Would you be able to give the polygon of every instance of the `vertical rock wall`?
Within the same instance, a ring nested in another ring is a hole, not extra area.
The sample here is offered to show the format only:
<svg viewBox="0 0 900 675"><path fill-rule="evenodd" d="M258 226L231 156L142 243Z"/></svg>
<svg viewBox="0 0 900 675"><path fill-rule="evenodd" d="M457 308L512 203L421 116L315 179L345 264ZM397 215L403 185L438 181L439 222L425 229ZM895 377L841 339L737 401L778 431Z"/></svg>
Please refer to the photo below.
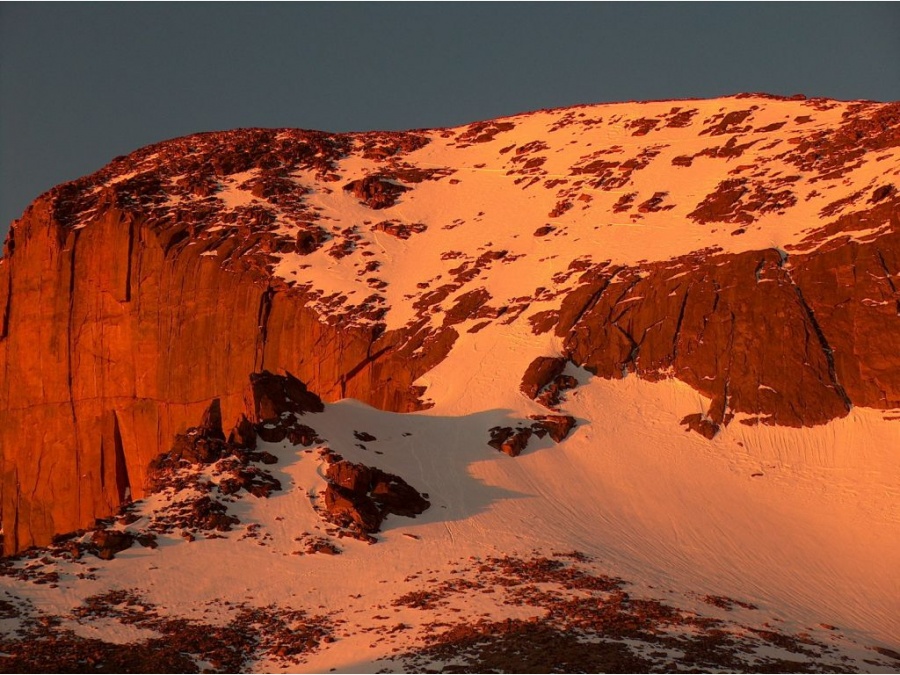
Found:
<svg viewBox="0 0 900 675"><path fill-rule="evenodd" d="M260 270L224 271L216 256L206 256L188 240L172 241L172 232L160 232L141 218L111 206L102 207L88 227L76 229L58 223L51 199L38 200L17 224L0 269L0 371L0 484L6 553L49 542L51 535L84 527L115 511L125 497L142 497L146 468L156 455L169 449L174 435L197 423L213 398L220 398L225 425L233 423L244 410L249 374L263 369L292 373L328 401L348 395L389 410L406 411L421 407L411 382L445 355L457 333L449 330L438 336L407 331L377 335L370 329L344 329L339 322L325 323L307 306L303 295L273 284ZM416 358L412 352L427 338L437 347Z"/></svg>

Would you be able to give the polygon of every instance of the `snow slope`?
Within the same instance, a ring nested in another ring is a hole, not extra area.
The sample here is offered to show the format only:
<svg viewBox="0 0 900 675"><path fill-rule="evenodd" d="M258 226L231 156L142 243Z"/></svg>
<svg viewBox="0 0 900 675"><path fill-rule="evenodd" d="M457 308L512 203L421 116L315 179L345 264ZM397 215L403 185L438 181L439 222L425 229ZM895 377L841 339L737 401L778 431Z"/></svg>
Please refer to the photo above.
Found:
<svg viewBox="0 0 900 675"><path fill-rule="evenodd" d="M533 331L525 318L559 307L559 296L575 288L573 261L634 265L699 251L806 250L827 245L839 235L809 236L900 173L897 149L872 151L820 169L799 168L792 148L818 129L835 129L850 108L881 105L751 98L626 104L545 111L460 128L416 132L431 141L390 164L357 152L339 159L333 171L345 177L434 169L439 173L422 181L388 179L411 188L393 205L376 211L311 169L298 171L290 179L304 188L303 209L335 242L308 253L272 251L273 274L318 293L322 310L361 324L377 320L354 309L375 293L387 328L403 328L423 316L439 327L458 297L481 287L508 314L463 317L450 355L418 381L432 407L409 415L384 412L347 398L301 419L344 458L398 474L432 501L430 509L413 520L390 515L375 545L339 537L319 516L326 464L319 447L260 444L279 459L271 470L285 488L266 499L245 495L227 506L242 522L229 532L188 542L179 531L158 536L158 548L131 547L107 562L89 556L73 561L41 552L9 562L0 581L0 591L21 613L3 619L7 632L34 616L58 617L61 629L112 643L141 643L162 630L155 624L78 611L89 599L113 590L130 589L164 615L224 626L240 604L327 616L334 638L285 661L275 650L260 650L246 667L258 670L355 671L453 665L424 649L447 626L545 616L548 605L521 603L510 590L550 583L492 576L480 566L509 555L521 560L580 552L566 561L592 574L625 579L630 596L667 602L686 615L718 618L733 634L754 638L769 629L829 646L814 655L828 668L888 672L900 666L888 650L900 650L900 411L855 408L845 417L809 429L740 424L740 415L711 440L683 430L681 419L710 408L710 401L679 380L601 379L568 365L579 386L569 392L559 411L577 419L576 429L562 443L536 439L515 459L488 448L489 428L518 423L548 411L519 392L522 374L536 357L562 354L562 337ZM732 222L700 223L694 213L725 176L746 180L750 193L761 185L762 203ZM303 225L244 186L260 172L252 170L223 178L215 196L224 212L256 205L276 210L275 234L292 239ZM397 599L462 579L500 579L496 587L446 591L434 607L418 608ZM679 649L619 637L618 642L662 667L679 662ZM746 657L745 667L762 667L769 658L814 658L771 640ZM137 505L138 521L115 527L140 529L174 498L163 492ZM370 226L384 220L426 227L404 239ZM341 549L340 555L300 554L310 537L322 537ZM49 583L33 583L16 576L25 568L59 575ZM453 286L438 303L420 303L426 294L448 284ZM851 238L867 241L882 229L853 231ZM226 226L213 218L204 225L211 234ZM351 242L342 257L329 252L347 239ZM354 432L367 432L377 440L361 442ZM190 201L185 195L171 197L170 206ZM656 627L683 635L689 627ZM747 147L728 140L738 130ZM709 597L737 600L718 607Z"/></svg>
<svg viewBox="0 0 900 675"><path fill-rule="evenodd" d="M315 452L285 443L262 446L280 458L275 473L286 489L263 500L248 495L230 509L243 523L225 537L187 542L176 534L160 537L159 549L131 548L110 561L51 562L41 568L60 573L58 588L1 579L4 593L32 603L36 611L65 618L62 625L81 636L129 643L147 636L120 621L72 614L88 598L113 589L133 589L167 615L216 622L231 615L223 600L325 613L341 625L337 640L294 662L264 658L253 667L261 670L368 671L409 667L389 658L420 645L431 633L426 624L447 616L448 609L425 610L393 605L405 593L433 589L446 581L472 575L471 560L577 551L591 557L590 571L627 579L631 595L661 599L685 611L726 618L740 626L771 626L790 634L808 634L835 647L851 669L891 670L897 665L870 650L874 645L897 649L900 547L899 471L893 454L900 443L900 426L883 413L861 410L828 425L800 430L732 424L712 442L677 429L678 418L702 405L696 393L674 379L652 384L634 377L610 382L577 372L580 382L563 408L579 420L577 431L557 446L547 439L514 460L485 446L487 428L531 413L531 403L500 383L479 386L480 404L471 398L472 381L437 372L448 393L431 411L404 415L382 412L350 400L327 406L326 412L302 418L345 457L397 473L429 496L433 507L414 520L390 516L375 545L331 537L342 555L296 555L299 533L329 536L313 505L325 484L323 459ZM493 595L472 592L453 601L460 620L541 617L541 607L500 604ZM722 611L710 606L706 596L734 598L757 608ZM150 514L165 503L162 497L150 497L137 513ZM359 445L353 431L366 431L378 440ZM489 382L494 362L487 358L482 373ZM76 578L89 564L97 578ZM411 628L395 635L389 631L400 622Z"/></svg>

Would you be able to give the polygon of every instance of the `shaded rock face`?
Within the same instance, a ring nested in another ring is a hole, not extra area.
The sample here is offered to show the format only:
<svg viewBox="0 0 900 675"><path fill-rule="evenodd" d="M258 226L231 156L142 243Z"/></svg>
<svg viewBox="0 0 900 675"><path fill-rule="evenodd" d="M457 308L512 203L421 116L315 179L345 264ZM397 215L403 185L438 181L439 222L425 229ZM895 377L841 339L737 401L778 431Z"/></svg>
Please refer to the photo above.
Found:
<svg viewBox="0 0 900 675"><path fill-rule="evenodd" d="M325 513L328 519L365 537L379 531L383 520L389 513L412 518L430 508L430 502L404 480L398 476L384 472L376 468L341 460L329 465L326 471L327 487L324 495Z"/></svg>
<svg viewBox="0 0 900 675"><path fill-rule="evenodd" d="M738 411L752 416L742 422L798 426L818 424L846 415L852 405L888 409L900 406L900 352L897 348L900 320L897 303L900 299L900 228L869 243L847 241L809 253L768 250L729 255L691 256L638 268L605 268L585 274L586 300L569 308L577 320L562 312L556 331L564 339L567 358L604 378L620 378L631 372L652 380L674 375L713 400L705 418L712 425L727 424ZM709 436L716 432L699 419L685 423ZM895 204L894 218L900 223L900 211Z"/></svg>
<svg viewBox="0 0 900 675"><path fill-rule="evenodd" d="M134 538L130 533L113 530L96 530L92 536L91 541L97 550L97 556L102 559L107 560L114 558L116 554L131 547L134 542Z"/></svg>
<svg viewBox="0 0 900 675"><path fill-rule="evenodd" d="M279 376L267 371L250 374L250 383L252 406L252 412L256 422L279 421L284 413L303 414L307 412L322 412L325 408L320 398L308 390L302 382L288 372L285 376Z"/></svg>

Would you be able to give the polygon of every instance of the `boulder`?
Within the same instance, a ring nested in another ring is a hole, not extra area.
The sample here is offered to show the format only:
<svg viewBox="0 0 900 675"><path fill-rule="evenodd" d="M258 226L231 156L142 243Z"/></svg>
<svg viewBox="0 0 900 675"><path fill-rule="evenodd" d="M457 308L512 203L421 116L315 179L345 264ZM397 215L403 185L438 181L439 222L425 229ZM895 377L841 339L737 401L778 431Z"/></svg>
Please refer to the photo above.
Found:
<svg viewBox="0 0 900 675"><path fill-rule="evenodd" d="M135 540L133 535L126 532L115 530L97 530L92 534L91 541L95 548L96 556L104 560L109 560L114 558L116 554L131 547Z"/></svg>
<svg viewBox="0 0 900 675"><path fill-rule="evenodd" d="M370 534L378 531L382 521L389 513L412 518L430 508L430 502L421 494L400 477L366 465L340 460L328 465L326 472L327 486L325 496L326 513L331 521L343 526L356 526L362 533Z"/></svg>
<svg viewBox="0 0 900 675"><path fill-rule="evenodd" d="M383 515L392 514L408 517L414 517L422 513L430 507L430 502L414 488L397 476L376 470L375 482L371 490L371 497L379 506Z"/></svg>
<svg viewBox="0 0 900 675"><path fill-rule="evenodd" d="M567 359L563 357L538 357L531 362L523 376L520 389L528 398L534 400L542 389L563 373L567 363Z"/></svg>
<svg viewBox="0 0 900 675"><path fill-rule="evenodd" d="M575 426L576 422L574 417L566 415L546 415L544 416L533 416L530 418L536 420L531 427L534 433L540 438L548 434L552 440L558 443L564 440Z"/></svg>
<svg viewBox="0 0 900 675"><path fill-rule="evenodd" d="M495 427L490 429L491 439L487 444L511 457L516 457L525 449L530 438L533 432L531 428L518 428L514 430L510 427Z"/></svg>
<svg viewBox="0 0 900 675"><path fill-rule="evenodd" d="M354 492L329 482L326 488L324 498L325 510L330 520L336 524L345 527L355 528L366 534L378 532L382 521L382 514L375 502L365 494Z"/></svg>
<svg viewBox="0 0 900 675"><path fill-rule="evenodd" d="M362 202L373 209L383 209L394 205L401 194L410 189L384 176L372 175L349 182L343 187L344 191L350 192Z"/></svg>
<svg viewBox="0 0 900 675"><path fill-rule="evenodd" d="M202 496L191 502L186 517L185 525L202 530L230 531L232 526L240 522L238 518L228 515L226 506L212 499L208 496Z"/></svg>
<svg viewBox="0 0 900 675"><path fill-rule="evenodd" d="M352 492L360 494L367 494L373 485L373 469L364 465L342 460L329 465L326 471L326 479L332 483Z"/></svg>

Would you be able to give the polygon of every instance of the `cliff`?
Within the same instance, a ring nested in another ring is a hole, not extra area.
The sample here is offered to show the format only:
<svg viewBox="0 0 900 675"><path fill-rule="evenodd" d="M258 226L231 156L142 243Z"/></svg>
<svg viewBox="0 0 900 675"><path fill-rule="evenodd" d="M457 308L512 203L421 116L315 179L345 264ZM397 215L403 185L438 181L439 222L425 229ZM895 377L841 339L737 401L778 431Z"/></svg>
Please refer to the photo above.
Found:
<svg viewBox="0 0 900 675"><path fill-rule="evenodd" d="M712 402L687 424L711 436L738 417L741 424L817 425L842 416L854 405L883 409L900 408L900 105L750 97L715 100L591 106L535 113L457 128L400 133L329 134L295 130L244 130L191 136L150 146L38 198L12 227L0 267L0 483L5 552L47 543L53 534L85 527L143 493L148 465L219 398L226 427L247 412L249 375L263 370L294 375L327 402L350 397L388 411L409 412L432 405L420 378L486 330L527 330L547 339L547 352L604 377L680 378Z"/></svg>

